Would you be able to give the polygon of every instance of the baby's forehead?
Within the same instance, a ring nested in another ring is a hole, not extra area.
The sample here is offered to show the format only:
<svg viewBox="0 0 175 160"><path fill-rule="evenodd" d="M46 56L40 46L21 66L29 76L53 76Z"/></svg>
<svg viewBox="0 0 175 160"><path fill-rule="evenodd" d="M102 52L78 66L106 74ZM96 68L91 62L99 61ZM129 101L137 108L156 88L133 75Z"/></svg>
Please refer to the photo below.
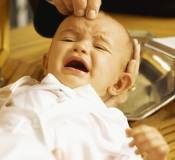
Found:
<svg viewBox="0 0 175 160"><path fill-rule="evenodd" d="M123 40L125 39L126 35L124 27L119 23L110 17L102 14L98 14L100 15L94 20L89 20L83 17L79 17L71 16L68 17L63 21L58 29L56 34L58 34L60 32L67 30L72 30L83 33L84 35L87 31L88 32L94 35L99 34L99 33L104 35L112 40L116 38L121 40L121 36Z"/></svg>
<svg viewBox="0 0 175 160"><path fill-rule="evenodd" d="M101 14L99 14L99 16L94 20L89 20L84 17L69 16L63 21L58 29L59 30L61 31L68 28L81 29L82 27L85 31L91 29L94 31L105 32L111 32L111 28L113 33L116 31L118 32L122 32L123 28L123 26L118 23L118 22L107 16L105 16Z"/></svg>

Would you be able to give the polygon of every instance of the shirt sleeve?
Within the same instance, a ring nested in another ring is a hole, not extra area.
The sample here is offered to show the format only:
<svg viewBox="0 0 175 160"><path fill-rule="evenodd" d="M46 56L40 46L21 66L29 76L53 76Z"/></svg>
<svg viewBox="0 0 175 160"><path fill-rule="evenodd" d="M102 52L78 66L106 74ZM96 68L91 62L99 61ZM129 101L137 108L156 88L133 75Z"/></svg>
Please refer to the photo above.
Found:
<svg viewBox="0 0 175 160"><path fill-rule="evenodd" d="M20 108L16 108L11 107L7 108L3 108L0 112L0 146L4 146L0 148L0 159L5 160L12 160L16 159L21 160L36 160L40 159L45 160L54 160L53 156L52 155L48 150L44 144L40 141L34 132L33 127L32 127L30 118L26 118L28 117L23 115L26 114Z"/></svg>
<svg viewBox="0 0 175 160"><path fill-rule="evenodd" d="M129 160L143 160L143 158L139 155L135 154L135 150L138 148L134 147L129 147L129 144L132 140L132 138L128 138L125 131L126 131L126 129L130 127L128 123L128 121L126 117L123 112L116 108L113 107L109 108L109 113L111 117L113 123L114 121L114 124L118 124L115 126L118 126L118 131L117 129L116 131L117 127L114 126L116 125L111 126L112 129L113 127L113 132L117 133L116 134L116 138L119 137L120 137L121 143L122 141L121 149L120 153L126 155L126 159ZM125 158L123 159L125 160Z"/></svg>
<svg viewBox="0 0 175 160"><path fill-rule="evenodd" d="M40 159L45 160L52 160L54 159L52 154L47 147L44 142L45 142L41 124L40 119L38 115L38 111L37 106L41 106L36 101L37 97L36 95L34 100L31 96L32 92L16 92L11 99L7 104L6 108L5 106L1 108L0 113L0 146L4 146L0 148L0 159L4 160L12 160L16 159L21 160L36 160ZM30 103L27 103L26 99L30 101Z"/></svg>
<svg viewBox="0 0 175 160"><path fill-rule="evenodd" d="M124 160L141 160L141 157L138 157L131 148L129 148L127 139L122 131L124 130L117 126L119 125L112 126L112 125L109 126L104 119L98 115L93 114L89 116L86 115L76 116L72 118L68 117L64 120L62 122L58 122L58 125L54 128L56 128L55 136L56 138L55 144L55 148L58 148L61 153L63 160L91 160L104 159L109 160L107 159ZM111 131L115 128L114 135Z"/></svg>

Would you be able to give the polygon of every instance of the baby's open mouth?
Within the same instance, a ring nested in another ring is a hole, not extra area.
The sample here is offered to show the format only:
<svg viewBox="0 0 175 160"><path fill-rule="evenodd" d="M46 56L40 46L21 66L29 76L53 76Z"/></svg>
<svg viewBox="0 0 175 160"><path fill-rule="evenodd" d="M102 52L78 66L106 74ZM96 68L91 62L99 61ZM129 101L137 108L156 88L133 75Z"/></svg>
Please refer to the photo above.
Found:
<svg viewBox="0 0 175 160"><path fill-rule="evenodd" d="M86 63L84 63L86 62L81 59L73 59L71 60L70 60L63 66L68 67L69 67L74 69L82 71L87 73L88 71L89 73L89 70Z"/></svg>

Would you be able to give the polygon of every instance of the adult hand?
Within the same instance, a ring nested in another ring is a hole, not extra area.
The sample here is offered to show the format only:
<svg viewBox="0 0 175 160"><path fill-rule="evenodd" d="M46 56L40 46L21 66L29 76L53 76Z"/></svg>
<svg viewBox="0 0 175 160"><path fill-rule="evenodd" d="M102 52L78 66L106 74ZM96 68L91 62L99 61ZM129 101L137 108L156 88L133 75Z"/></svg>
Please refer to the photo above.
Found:
<svg viewBox="0 0 175 160"><path fill-rule="evenodd" d="M88 19L92 19L96 18L97 15L99 11L99 9L101 5L101 0L53 0L53 4L55 5L59 12L63 14L64 15L69 15L73 13L75 14L73 15L80 16L84 16L88 18Z"/></svg>
<svg viewBox="0 0 175 160"><path fill-rule="evenodd" d="M126 70L126 72L131 74L132 78L132 84L130 89L132 89L133 88L137 77L139 72L140 58L140 52L141 48L139 42L138 44L138 40L134 39L133 41L134 47L134 53L132 58L128 64ZM127 100L128 96L128 91L127 91L125 92L121 95L113 96L108 99L105 103L107 106L115 106L119 104L123 103Z"/></svg>
<svg viewBox="0 0 175 160"><path fill-rule="evenodd" d="M137 39L135 39L133 40L134 48L134 53L132 58L128 64L126 71L126 72L131 74L132 76L132 83L131 87L133 87L138 76L140 63L140 53L141 49L140 44L139 44Z"/></svg>
<svg viewBox="0 0 175 160"><path fill-rule="evenodd" d="M166 142L163 137L157 129L153 127L145 125L141 125L131 129L127 129L126 132L128 136L133 138L129 145L131 147L137 146L138 150L136 150L136 154L140 154L147 160L167 160L167 158L169 150L168 144Z"/></svg>

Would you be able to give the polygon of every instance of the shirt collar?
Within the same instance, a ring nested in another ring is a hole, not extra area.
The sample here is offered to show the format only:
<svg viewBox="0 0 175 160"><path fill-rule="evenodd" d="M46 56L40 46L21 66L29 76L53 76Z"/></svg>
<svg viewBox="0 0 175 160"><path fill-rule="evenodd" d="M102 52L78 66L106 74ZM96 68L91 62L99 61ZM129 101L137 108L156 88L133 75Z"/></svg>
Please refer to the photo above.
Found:
<svg viewBox="0 0 175 160"><path fill-rule="evenodd" d="M41 84L46 85L54 89L64 90L64 91L68 92L72 92L72 89L62 84L53 74L50 73L46 75L41 82Z"/></svg>
<svg viewBox="0 0 175 160"><path fill-rule="evenodd" d="M53 74L50 73L46 75L41 82L41 85L46 85L48 89L54 90L54 91L58 92L62 91L66 96L71 97L77 96L77 95L83 98L83 97L96 104L98 103L97 107L98 105L102 106L106 108L105 104L103 102L91 85L89 84L72 89L62 84Z"/></svg>

